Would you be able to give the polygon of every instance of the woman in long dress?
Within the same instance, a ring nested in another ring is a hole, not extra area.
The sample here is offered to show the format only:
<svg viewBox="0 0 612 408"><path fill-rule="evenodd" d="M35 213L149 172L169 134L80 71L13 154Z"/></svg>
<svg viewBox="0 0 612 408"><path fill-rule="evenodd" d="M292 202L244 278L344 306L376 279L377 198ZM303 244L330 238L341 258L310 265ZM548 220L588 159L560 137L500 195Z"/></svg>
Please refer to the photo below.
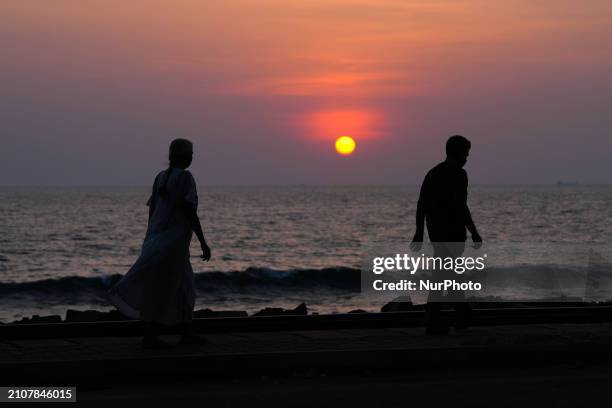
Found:
<svg viewBox="0 0 612 408"><path fill-rule="evenodd" d="M148 225L140 256L124 277L109 291L109 299L126 316L143 321L145 329L143 340L143 347L168 347L167 343L157 337L159 325L180 325L183 334L180 343L201 343L206 341L194 333L191 323L195 299L195 288L193 271L190 262L189 246L194 231L199 240L202 251L202 260L209 261L211 254L205 239L197 212L198 199L195 180L187 169L193 160L193 144L185 139L174 139L169 148L169 167L157 175L154 182L151 195L147 203L149 207Z"/></svg>

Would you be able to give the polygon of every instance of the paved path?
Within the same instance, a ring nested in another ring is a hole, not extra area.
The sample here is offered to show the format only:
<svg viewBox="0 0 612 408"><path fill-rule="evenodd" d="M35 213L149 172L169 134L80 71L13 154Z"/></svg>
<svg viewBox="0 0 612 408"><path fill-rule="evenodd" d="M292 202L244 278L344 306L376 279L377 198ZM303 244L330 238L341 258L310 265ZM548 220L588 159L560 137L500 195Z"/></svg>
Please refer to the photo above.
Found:
<svg viewBox="0 0 612 408"><path fill-rule="evenodd" d="M425 371L451 367L528 366L549 366L558 364L581 365L594 365L612 362L612 323L594 324L549 324L486 326L472 328L446 336L425 336L423 328L398 328L218 333L208 334L210 344L194 346L177 346L169 350L143 350L137 337L93 337L46 339L0 340L0 380L5 384L72 384L76 385L150 378L190 376L222 378L307 375L316 373L402 372L409 368ZM169 336L168 340L178 340Z"/></svg>

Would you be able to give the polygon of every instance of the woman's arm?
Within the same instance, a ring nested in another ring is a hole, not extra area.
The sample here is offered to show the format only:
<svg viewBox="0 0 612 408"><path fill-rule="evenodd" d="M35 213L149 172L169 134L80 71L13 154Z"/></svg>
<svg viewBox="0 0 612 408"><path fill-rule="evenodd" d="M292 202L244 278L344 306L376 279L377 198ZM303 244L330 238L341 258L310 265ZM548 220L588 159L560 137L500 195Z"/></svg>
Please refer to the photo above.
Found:
<svg viewBox="0 0 612 408"><path fill-rule="evenodd" d="M210 260L211 255L211 251L206 242L203 232L199 217L196 210L195 206L189 204L185 206L186 215L191 227L195 233L200 243L203 252L202 259L206 261Z"/></svg>
<svg viewBox="0 0 612 408"><path fill-rule="evenodd" d="M155 178L153 185L151 194L149 200L147 201L147 205L149 208L148 216L148 220L147 223L149 224L155 209L157 190L158 181L159 175Z"/></svg>
<svg viewBox="0 0 612 408"><path fill-rule="evenodd" d="M191 226L199 240L201 245L202 253L202 259L206 261L210 260L211 256L211 252L209 247L206 242L201 225L199 217L198 217L196 209L192 206L190 210L188 215Z"/></svg>
<svg viewBox="0 0 612 408"><path fill-rule="evenodd" d="M194 179L190 172L186 171L183 173L188 177L185 177L182 185L183 209L190 225L192 229L195 233L200 243L202 251L202 259L208 261L212 255L209 247L206 242L200 221L197 212L197 197L196 184Z"/></svg>
<svg viewBox="0 0 612 408"><path fill-rule="evenodd" d="M199 217L194 207L192 206L188 206L187 210L187 216L190 224L198 239L201 244L205 244L206 243L201 224Z"/></svg>

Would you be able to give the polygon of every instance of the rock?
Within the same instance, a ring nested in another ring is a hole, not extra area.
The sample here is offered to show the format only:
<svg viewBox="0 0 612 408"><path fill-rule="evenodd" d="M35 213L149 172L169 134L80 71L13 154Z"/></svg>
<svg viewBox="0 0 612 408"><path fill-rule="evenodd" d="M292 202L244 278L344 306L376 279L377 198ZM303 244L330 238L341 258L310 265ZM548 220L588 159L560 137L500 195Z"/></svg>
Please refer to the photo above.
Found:
<svg viewBox="0 0 612 408"><path fill-rule="evenodd" d="M306 304L304 303L302 303L299 305L290 312L293 312L289 314L293 315L306 315L308 314L308 310Z"/></svg>
<svg viewBox="0 0 612 408"><path fill-rule="evenodd" d="M61 323L61 317L58 315L53 315L43 316L35 315L30 319L29 323L37 324L56 323Z"/></svg>
<svg viewBox="0 0 612 408"><path fill-rule="evenodd" d="M129 318L120 313L118 310L111 310L107 312L106 313L106 321L114 321L133 320Z"/></svg>
<svg viewBox="0 0 612 408"><path fill-rule="evenodd" d="M64 322L88 322L109 321L113 321L130 320L125 317L117 310L113 310L105 312L100 311L96 310L89 310L81 311L69 309L68 308Z"/></svg>
<svg viewBox="0 0 612 408"><path fill-rule="evenodd" d="M194 311L193 316L195 318L223 318L244 317L248 317L248 313L245 311L233 311L229 310L225 311L216 311L207 308Z"/></svg>
<svg viewBox="0 0 612 408"><path fill-rule="evenodd" d="M69 309L66 311L65 322L93 322L101 320L101 318L103 313L99 311L95 310L88 310L82 311Z"/></svg>
<svg viewBox="0 0 612 408"><path fill-rule="evenodd" d="M368 313L368 312L362 309L354 309L356 310L352 310L347 313L351 314L355 314Z"/></svg>
<svg viewBox="0 0 612 408"><path fill-rule="evenodd" d="M386 304L381 308L381 312L391 312L408 311L415 310L412 304L411 300L409 296L401 296Z"/></svg>
<svg viewBox="0 0 612 408"><path fill-rule="evenodd" d="M273 308L267 307L257 312L252 316L260 317L258 316L280 316L285 314L286 310L281 308Z"/></svg>
<svg viewBox="0 0 612 408"><path fill-rule="evenodd" d="M302 303L293 309L273 308L265 308L254 314L253 316L286 316L303 315L307 315L308 311L307 307L305 303Z"/></svg>

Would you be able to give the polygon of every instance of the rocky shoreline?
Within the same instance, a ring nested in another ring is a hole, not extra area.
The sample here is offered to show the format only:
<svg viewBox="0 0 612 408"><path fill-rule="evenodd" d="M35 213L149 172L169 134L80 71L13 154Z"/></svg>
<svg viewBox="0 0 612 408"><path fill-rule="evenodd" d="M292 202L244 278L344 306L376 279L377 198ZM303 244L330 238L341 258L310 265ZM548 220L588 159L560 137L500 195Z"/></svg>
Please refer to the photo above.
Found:
<svg viewBox="0 0 612 408"><path fill-rule="evenodd" d="M59 315L35 315L10 322L1 324L38 324L61 323L100 322L133 320L124 316L117 310L104 311L94 310L79 311L81 310L67 309L64 319ZM209 308L194 310L193 318L238 318L272 316L304 316L319 313L309 311L308 307L304 302L291 309L287 309L275 307L266 307L252 314L242 310L213 310ZM607 306L612 305L611 301L586 303L576 299L555 299L536 302L517 303L513 302L469 302L473 309L498 308L553 307L574 307ZM392 312L423 311L426 305L413 305L409 299L399 299L384 304L380 309L381 313ZM361 309L356 309L348 312L349 314L360 313L372 313Z"/></svg>
<svg viewBox="0 0 612 408"><path fill-rule="evenodd" d="M83 311L71 309L67 309L64 319L59 315L34 315L30 317L25 317L7 324L38 324L61 323L96 322L133 320L123 315L117 310L104 311L94 310L87 310ZM194 311L193 318L225 318L250 317L246 311L232 310L214 310L207 308ZM293 309L273 308L265 308L250 316L276 316L289 315L293 316L300 315L308 315L308 309L306 304L302 303Z"/></svg>

